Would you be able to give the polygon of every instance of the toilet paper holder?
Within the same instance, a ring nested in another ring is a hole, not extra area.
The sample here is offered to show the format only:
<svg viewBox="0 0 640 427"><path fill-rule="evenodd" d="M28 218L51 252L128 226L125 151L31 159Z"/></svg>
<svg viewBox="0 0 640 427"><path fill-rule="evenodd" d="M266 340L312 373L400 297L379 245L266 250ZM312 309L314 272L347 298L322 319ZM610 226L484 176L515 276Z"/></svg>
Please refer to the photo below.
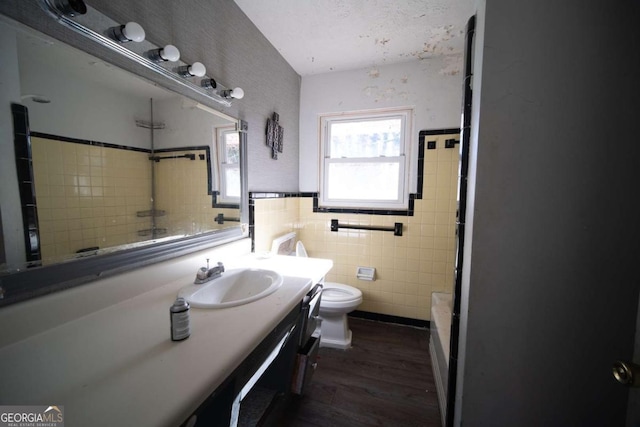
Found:
<svg viewBox="0 0 640 427"><path fill-rule="evenodd" d="M356 276L357 278L361 280L374 281L375 279L375 268L371 267L357 267Z"/></svg>

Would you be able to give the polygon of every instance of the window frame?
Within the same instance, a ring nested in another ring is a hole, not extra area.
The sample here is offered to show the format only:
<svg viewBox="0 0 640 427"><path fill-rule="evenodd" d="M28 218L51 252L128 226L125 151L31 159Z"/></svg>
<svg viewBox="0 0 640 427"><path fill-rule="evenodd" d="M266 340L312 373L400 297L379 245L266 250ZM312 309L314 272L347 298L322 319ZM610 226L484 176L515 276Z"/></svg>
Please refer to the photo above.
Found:
<svg viewBox="0 0 640 427"><path fill-rule="evenodd" d="M411 188L411 174L413 138L412 126L414 111L410 106L390 109L358 111L335 114L324 114L320 116L319 148L320 152L319 179L319 193L318 202L320 208L327 209L335 208L340 209L347 208L373 210L405 210L409 208ZM327 192L329 176L328 172L331 164L348 163L356 163L371 164L391 161L399 164L398 179L398 199L384 201L373 199L330 199ZM401 140L400 152L398 156L331 158L330 153L331 124L337 123L372 121L401 118Z"/></svg>
<svg viewBox="0 0 640 427"><path fill-rule="evenodd" d="M226 134L237 133L239 138L239 132L236 126L223 126L215 128L216 142L217 165L218 189L218 197L217 202L220 204L228 204L232 205L240 203L241 195L237 197L229 196L227 189L226 171L229 169L237 169L240 173L240 163L229 163L227 156L227 141L225 137Z"/></svg>

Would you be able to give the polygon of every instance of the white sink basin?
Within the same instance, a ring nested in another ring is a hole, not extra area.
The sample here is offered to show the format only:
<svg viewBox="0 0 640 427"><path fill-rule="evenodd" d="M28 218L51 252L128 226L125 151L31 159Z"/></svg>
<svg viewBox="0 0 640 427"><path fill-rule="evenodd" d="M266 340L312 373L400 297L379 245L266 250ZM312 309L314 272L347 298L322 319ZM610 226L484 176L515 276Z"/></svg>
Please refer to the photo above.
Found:
<svg viewBox="0 0 640 427"><path fill-rule="evenodd" d="M236 306L249 303L270 295L282 285L283 279L281 275L271 270L242 268L229 270L223 273L222 276L200 285L190 285L180 290L178 296L186 299L192 307L201 308L223 308Z"/></svg>

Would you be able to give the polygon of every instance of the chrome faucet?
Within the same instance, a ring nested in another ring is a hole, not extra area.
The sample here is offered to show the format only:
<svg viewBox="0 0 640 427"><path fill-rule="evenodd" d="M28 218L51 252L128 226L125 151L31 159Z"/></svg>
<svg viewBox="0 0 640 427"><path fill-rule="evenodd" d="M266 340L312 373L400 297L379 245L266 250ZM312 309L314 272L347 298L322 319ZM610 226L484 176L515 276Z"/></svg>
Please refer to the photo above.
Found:
<svg viewBox="0 0 640 427"><path fill-rule="evenodd" d="M209 259L207 259L207 267L201 267L197 272L196 277L193 284L202 284L214 279L220 277L225 270L224 266L222 262L218 262L216 267L209 268Z"/></svg>

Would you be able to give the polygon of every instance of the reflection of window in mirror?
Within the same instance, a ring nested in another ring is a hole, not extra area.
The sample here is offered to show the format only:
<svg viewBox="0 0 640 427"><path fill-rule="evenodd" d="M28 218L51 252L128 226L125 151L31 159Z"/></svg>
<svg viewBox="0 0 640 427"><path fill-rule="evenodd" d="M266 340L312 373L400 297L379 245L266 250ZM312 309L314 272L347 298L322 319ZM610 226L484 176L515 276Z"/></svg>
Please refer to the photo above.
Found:
<svg viewBox="0 0 640 427"><path fill-rule="evenodd" d="M218 158L219 184L219 197L218 202L224 204L240 204L240 173L239 162L240 158L239 137L239 133L234 126L216 128L216 141Z"/></svg>

